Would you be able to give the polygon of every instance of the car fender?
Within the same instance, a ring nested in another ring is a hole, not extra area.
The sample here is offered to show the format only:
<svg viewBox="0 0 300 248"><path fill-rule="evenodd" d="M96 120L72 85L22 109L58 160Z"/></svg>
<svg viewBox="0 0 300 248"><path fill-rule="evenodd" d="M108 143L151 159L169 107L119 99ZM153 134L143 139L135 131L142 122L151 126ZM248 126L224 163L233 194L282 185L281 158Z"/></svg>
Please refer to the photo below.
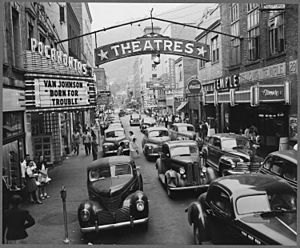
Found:
<svg viewBox="0 0 300 248"><path fill-rule="evenodd" d="M110 142L106 142L101 145L103 146L107 146L114 145L114 143Z"/></svg>
<svg viewBox="0 0 300 248"><path fill-rule="evenodd" d="M84 223L81 219L81 211L85 209L89 211L90 215L90 219L86 222L91 224L94 223L97 219L97 214L96 216L97 211L102 210L103 208L97 201L89 200L84 200L86 201L82 201L79 206L77 211L78 217L79 222L84 224Z"/></svg>
<svg viewBox="0 0 300 248"><path fill-rule="evenodd" d="M155 166L158 171L158 173L162 172L162 163L161 158L157 158L155 165Z"/></svg>
<svg viewBox="0 0 300 248"><path fill-rule="evenodd" d="M225 170L227 169L231 169L234 162L235 164L235 161L240 161L240 158L233 156L224 155L220 157L218 165L219 171L221 171L225 169Z"/></svg>

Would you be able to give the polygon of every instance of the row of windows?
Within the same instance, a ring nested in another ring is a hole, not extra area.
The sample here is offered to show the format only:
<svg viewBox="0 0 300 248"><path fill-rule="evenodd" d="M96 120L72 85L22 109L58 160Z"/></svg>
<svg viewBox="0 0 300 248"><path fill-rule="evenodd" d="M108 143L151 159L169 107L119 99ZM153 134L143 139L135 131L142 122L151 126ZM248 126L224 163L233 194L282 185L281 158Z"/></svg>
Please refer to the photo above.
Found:
<svg viewBox="0 0 300 248"><path fill-rule="evenodd" d="M247 46L248 54L248 60L253 61L259 59L261 55L261 51L260 49L261 45L259 23L259 10L256 8L260 5L254 4L248 4L247 25L247 38L245 41L245 45ZM277 16L270 18L268 23L269 29L268 35L269 41L269 56L275 55L284 51L285 49L284 24L284 17L282 13ZM241 41L237 38L232 38L230 45L230 52L229 57L231 65L237 65L241 63ZM233 21L230 26L232 35L239 36L240 34L239 18L239 14L237 4L232 4L231 15L231 21ZM219 61L219 43L218 36L211 39L211 62L214 63ZM200 60L199 64L199 68L204 68L206 61Z"/></svg>

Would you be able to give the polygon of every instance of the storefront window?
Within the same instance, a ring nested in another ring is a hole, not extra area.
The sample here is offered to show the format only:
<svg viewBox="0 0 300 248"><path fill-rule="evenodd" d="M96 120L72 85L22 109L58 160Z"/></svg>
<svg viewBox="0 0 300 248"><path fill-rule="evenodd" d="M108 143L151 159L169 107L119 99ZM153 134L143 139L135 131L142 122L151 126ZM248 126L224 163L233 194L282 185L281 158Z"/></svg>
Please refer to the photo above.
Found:
<svg viewBox="0 0 300 248"><path fill-rule="evenodd" d="M3 113L3 139L4 139L20 135L24 133L23 120L23 113L21 112L9 112L7 113Z"/></svg>
<svg viewBox="0 0 300 248"><path fill-rule="evenodd" d="M24 141L23 139L19 139L4 145L3 148L3 177L6 182L6 183L10 189L16 189L21 186L21 181L20 164L21 162L24 158Z"/></svg>

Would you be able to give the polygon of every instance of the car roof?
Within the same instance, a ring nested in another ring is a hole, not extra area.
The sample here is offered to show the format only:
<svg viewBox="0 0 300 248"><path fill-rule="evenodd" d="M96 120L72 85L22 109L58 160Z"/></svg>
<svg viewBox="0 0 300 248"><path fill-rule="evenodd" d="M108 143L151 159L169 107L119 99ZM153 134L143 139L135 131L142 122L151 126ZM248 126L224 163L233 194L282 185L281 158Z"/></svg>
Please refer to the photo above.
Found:
<svg viewBox="0 0 300 248"><path fill-rule="evenodd" d="M102 158L96 160L91 163L87 166L87 170L88 170L99 167L105 167L112 166L118 164L130 163L131 159L130 156L122 155L118 156L114 156Z"/></svg>
<svg viewBox="0 0 300 248"><path fill-rule="evenodd" d="M192 124L186 123L175 123L172 125L179 126L194 126Z"/></svg>
<svg viewBox="0 0 300 248"><path fill-rule="evenodd" d="M168 128L160 126L161 127L151 127L147 128L148 132L153 131L160 131L158 130L168 131Z"/></svg>
<svg viewBox="0 0 300 248"><path fill-rule="evenodd" d="M192 140L176 140L172 141L168 141L164 143L167 144L170 148L172 147L176 147L176 146L184 144L185 145L197 145L196 141Z"/></svg>
<svg viewBox="0 0 300 248"><path fill-rule="evenodd" d="M247 139L248 138L244 136L239 134L231 133L217 133L210 136L213 137L217 137L221 139L226 138L243 138Z"/></svg>
<svg viewBox="0 0 300 248"><path fill-rule="evenodd" d="M276 192L293 190L291 186L287 183L286 183L284 179L273 176L267 174L253 173L241 175L234 175L217 178L212 184L213 185L217 184L221 186L228 192L236 197L248 194L254 194L262 192Z"/></svg>
<svg viewBox="0 0 300 248"><path fill-rule="evenodd" d="M111 127L107 127L109 128L105 130L105 133L113 131L124 131L124 128L117 126L109 126Z"/></svg>
<svg viewBox="0 0 300 248"><path fill-rule="evenodd" d="M272 155L280 157L284 159L292 162L293 163L298 164L297 161L297 151L295 150L284 150L282 151L276 151L269 154L270 155Z"/></svg>

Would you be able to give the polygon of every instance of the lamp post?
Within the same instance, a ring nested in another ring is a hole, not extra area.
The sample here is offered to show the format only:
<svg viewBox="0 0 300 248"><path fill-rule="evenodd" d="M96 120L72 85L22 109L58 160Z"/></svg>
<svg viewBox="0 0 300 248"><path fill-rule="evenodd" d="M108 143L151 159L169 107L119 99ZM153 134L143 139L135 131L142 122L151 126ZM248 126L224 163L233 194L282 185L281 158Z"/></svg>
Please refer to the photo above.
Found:
<svg viewBox="0 0 300 248"><path fill-rule="evenodd" d="M70 242L69 238L68 237L67 217L66 202L66 198L67 194L65 186L62 186L61 190L60 191L61 196L63 205L63 211L64 221L65 237L63 241L65 244L69 244Z"/></svg>

